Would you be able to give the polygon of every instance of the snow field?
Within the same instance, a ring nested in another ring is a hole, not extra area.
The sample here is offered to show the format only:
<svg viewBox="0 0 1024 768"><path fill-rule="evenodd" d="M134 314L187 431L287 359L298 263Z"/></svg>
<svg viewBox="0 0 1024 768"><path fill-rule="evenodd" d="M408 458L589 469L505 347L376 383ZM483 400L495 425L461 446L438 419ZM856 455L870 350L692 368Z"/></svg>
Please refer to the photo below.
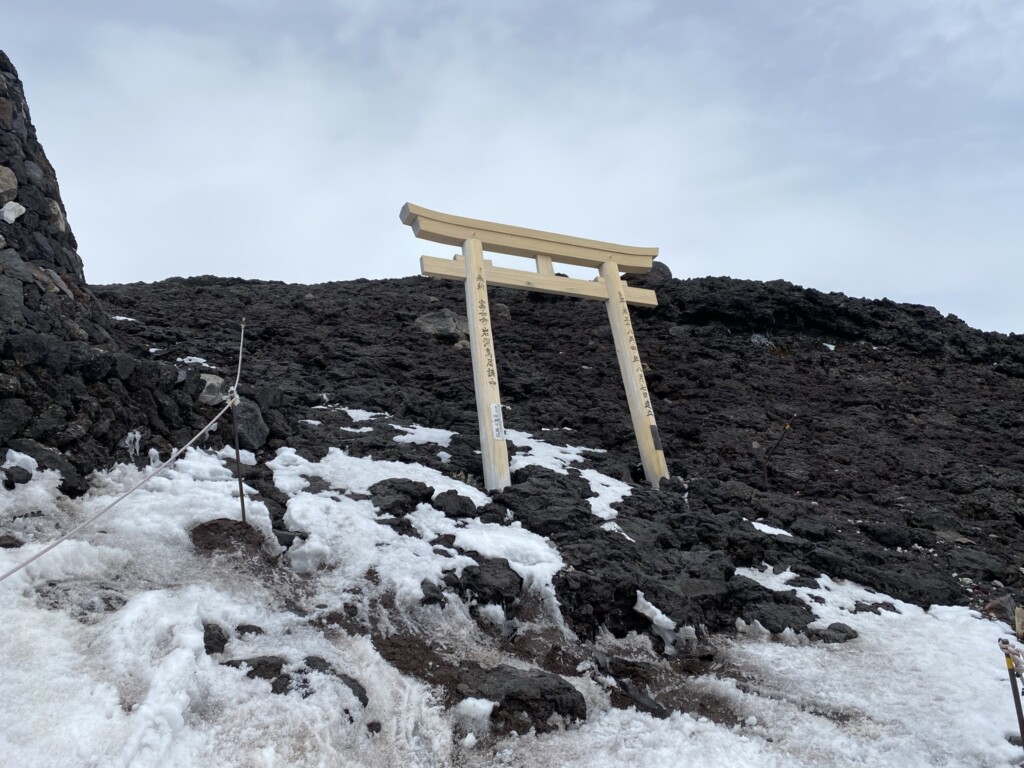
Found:
<svg viewBox="0 0 1024 768"><path fill-rule="evenodd" d="M967 609L936 606L927 611L852 584L820 577L818 587L795 587L824 626L840 620L860 634L843 645L823 645L792 634L777 639L746 625L736 637L716 639L721 668L685 683L692 692L721 703L737 722L717 723L678 713L663 721L633 710L610 710L607 689L591 667L568 679L587 699L588 721L563 732L495 740L486 730L489 702L470 699L446 714L429 688L383 661L368 637L318 630L289 601L331 608L355 601L363 611L385 592L394 596L400 622L414 617L424 634L441 637L483 663L524 665L496 647L460 601L420 608L420 581L471 565L473 559L427 544L436 535L451 534L459 547L508 560L545 607L542 619L562 631L551 580L564 563L552 543L520 527L451 520L426 503L407 516L424 540L400 535L385 525L370 501L350 497L389 477L406 477L486 503L486 494L421 465L351 457L334 448L318 463L284 448L270 463L276 485L290 497L286 521L309 536L285 553L287 568L257 573L229 557L201 557L190 545L187 530L199 522L238 515L237 484L220 455L193 450L86 530L0 584L0 723L0 765L200 768L204 766L564 766L844 767L985 767L1011 764L1023 755L1005 739L1017 726L997 637L1013 635L1008 625L983 619ZM72 501L58 495L59 474L37 471L30 482L0 493L0 523L28 542L18 549L0 549L0 570L5 571L109 503L143 475L131 465L94 475L88 495ZM365 711L340 679L312 671L310 696L271 694L269 684L218 662L271 654L284 656L286 673L314 654L366 685L371 700ZM598 495L591 503L597 516L610 522L628 487L580 465L588 449L548 446L518 432L513 439L530 450L516 461L536 460L557 471L579 471ZM203 622L215 622L230 632L225 654L211 657L204 651ZM739 572L772 589L787 589L792 574L742 568ZM673 620L638 594L638 606L666 632L675 632ZM250 499L247 508L256 527L271 535L266 506ZM616 641L621 653L650 646L644 637ZM895 609L853 613L856 603L889 603ZM308 477L322 477L331 489L310 494ZM259 625L265 633L241 635L232 628L244 623ZM31 458L11 453L6 461L35 469ZM480 615L494 624L505 620L493 607ZM785 531L751 523L768 536Z"/></svg>

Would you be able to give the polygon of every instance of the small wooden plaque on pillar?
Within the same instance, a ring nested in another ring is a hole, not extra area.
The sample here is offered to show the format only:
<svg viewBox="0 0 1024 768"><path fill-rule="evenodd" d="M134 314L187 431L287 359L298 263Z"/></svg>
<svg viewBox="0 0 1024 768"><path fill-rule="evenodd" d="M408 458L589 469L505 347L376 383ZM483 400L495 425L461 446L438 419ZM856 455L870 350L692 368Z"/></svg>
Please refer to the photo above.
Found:
<svg viewBox="0 0 1024 768"><path fill-rule="evenodd" d="M487 490L499 490L510 485L510 476L487 291L488 284L605 301L645 477L655 487L669 474L629 314L629 305L657 306L657 298L654 291L630 287L620 278L620 272L643 273L651 270L658 249L630 247L442 214L407 203L401 210L401 221L412 228L416 237L461 247L462 255L450 261L428 256L420 258L423 275L465 281L467 312L485 484ZM536 272L495 267L483 258L484 250L534 259ZM554 262L596 268L601 276L594 282L555 275Z"/></svg>

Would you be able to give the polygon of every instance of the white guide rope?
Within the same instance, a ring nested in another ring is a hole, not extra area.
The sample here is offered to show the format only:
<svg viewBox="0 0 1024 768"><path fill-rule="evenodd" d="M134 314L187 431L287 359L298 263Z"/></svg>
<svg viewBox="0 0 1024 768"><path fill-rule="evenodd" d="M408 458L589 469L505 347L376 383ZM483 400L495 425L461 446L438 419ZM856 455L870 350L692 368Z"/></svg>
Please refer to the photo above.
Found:
<svg viewBox="0 0 1024 768"><path fill-rule="evenodd" d="M26 560L0 575L0 582L13 575L44 555L81 530L92 523L153 478L170 465L183 453L211 429L224 414L239 402L237 388L241 373L242 351L240 340L238 367L235 383L229 390L228 401L218 414L191 439L187 444L173 452L170 457L151 473L143 478L99 512L77 526ZM244 317L242 323L242 338L244 341Z"/></svg>

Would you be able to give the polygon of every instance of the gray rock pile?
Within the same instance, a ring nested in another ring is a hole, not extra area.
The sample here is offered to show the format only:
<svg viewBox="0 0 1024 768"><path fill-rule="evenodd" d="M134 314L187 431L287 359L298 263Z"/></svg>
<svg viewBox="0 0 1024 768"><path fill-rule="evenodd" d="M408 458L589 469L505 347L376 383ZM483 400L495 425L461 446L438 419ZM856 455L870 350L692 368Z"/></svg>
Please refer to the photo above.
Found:
<svg viewBox="0 0 1024 768"><path fill-rule="evenodd" d="M41 467L61 470L65 491L73 495L85 491L84 475L115 457L125 460L139 458L135 449L140 442L167 451L172 443L183 444L201 415L194 412L194 398L200 386L197 374L181 372L146 355L128 355L111 336L109 317L86 283L83 264L61 200L56 176L35 133L21 81L7 56L0 51L0 457L10 448L34 457ZM19 481L6 472L4 482Z"/></svg>

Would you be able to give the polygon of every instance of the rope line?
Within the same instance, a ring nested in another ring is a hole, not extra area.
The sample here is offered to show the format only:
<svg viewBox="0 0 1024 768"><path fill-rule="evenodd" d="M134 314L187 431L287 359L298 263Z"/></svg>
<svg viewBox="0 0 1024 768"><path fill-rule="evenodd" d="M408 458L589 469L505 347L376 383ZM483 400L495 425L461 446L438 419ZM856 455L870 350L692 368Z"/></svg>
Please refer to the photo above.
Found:
<svg viewBox="0 0 1024 768"><path fill-rule="evenodd" d="M53 549L67 539L99 518L146 483L155 477L181 455L186 449L190 447L212 427L226 412L231 406L230 401L211 421L184 446L172 453L170 457L153 472L142 479L102 510L77 526L28 559L4 573L0 577L1 582L21 570Z"/></svg>
<svg viewBox="0 0 1024 768"><path fill-rule="evenodd" d="M23 569L96 520L159 474L170 465L183 453L211 429L228 410L234 408L240 401L237 390L241 375L242 353L245 322L243 317L241 327L241 336L237 371L234 385L229 389L227 402L220 412L203 427L187 444L173 452L157 469L139 481L103 509L68 532L26 560L0 575L0 583Z"/></svg>

